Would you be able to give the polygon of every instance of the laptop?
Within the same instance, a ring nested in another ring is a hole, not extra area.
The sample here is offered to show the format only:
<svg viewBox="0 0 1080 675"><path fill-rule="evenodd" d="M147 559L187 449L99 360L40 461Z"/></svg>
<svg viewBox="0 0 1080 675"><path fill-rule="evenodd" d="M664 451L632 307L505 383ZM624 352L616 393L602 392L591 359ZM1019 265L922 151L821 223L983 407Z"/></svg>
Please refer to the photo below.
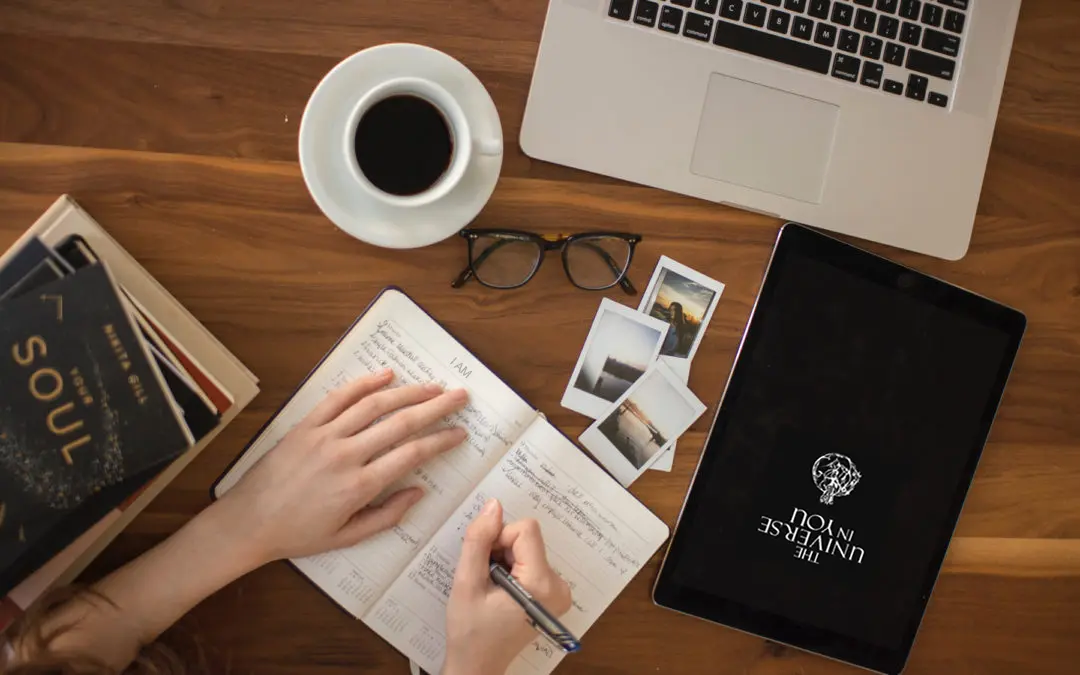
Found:
<svg viewBox="0 0 1080 675"><path fill-rule="evenodd" d="M963 258L968 248L1021 0L551 0L521 133L521 146L529 156L819 227L946 259Z"/></svg>

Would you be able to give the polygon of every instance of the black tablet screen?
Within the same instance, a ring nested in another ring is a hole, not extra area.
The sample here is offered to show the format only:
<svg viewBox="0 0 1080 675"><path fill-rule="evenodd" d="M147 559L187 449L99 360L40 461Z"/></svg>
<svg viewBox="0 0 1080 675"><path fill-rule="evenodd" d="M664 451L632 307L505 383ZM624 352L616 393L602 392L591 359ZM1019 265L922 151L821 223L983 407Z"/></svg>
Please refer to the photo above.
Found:
<svg viewBox="0 0 1080 675"><path fill-rule="evenodd" d="M664 575L676 585L889 650L898 649L913 632L954 523L1018 345L1018 335L973 316L953 294L962 291L919 275L896 276L895 269L879 277L861 262L840 265L792 246L772 268L713 432Z"/></svg>

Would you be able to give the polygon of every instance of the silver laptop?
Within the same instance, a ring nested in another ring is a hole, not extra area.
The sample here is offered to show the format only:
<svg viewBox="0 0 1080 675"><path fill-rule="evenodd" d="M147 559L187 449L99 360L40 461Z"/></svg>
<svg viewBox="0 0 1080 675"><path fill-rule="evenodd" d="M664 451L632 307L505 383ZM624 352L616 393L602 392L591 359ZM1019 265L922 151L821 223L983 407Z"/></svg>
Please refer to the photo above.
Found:
<svg viewBox="0 0 1080 675"><path fill-rule="evenodd" d="M960 259L968 248L1021 0L551 0L521 134L521 146L530 156L755 211L947 259Z"/></svg>

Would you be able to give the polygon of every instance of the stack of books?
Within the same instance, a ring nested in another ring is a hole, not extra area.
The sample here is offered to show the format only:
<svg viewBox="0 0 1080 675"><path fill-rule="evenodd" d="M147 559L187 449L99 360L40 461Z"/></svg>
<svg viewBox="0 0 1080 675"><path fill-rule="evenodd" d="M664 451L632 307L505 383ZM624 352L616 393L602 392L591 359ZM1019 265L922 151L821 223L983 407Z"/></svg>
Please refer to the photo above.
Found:
<svg viewBox="0 0 1080 675"><path fill-rule="evenodd" d="M0 629L5 628L51 587L72 581L258 393L258 380L68 196L61 197L0 259L0 596Z"/></svg>

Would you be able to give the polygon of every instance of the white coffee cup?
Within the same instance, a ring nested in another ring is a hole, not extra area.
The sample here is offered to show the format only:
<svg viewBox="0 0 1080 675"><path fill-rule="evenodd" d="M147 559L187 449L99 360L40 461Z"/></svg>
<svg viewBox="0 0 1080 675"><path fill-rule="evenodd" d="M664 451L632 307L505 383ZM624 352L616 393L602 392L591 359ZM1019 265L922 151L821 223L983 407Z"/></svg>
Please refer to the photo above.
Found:
<svg viewBox="0 0 1080 675"><path fill-rule="evenodd" d="M341 62L324 77L311 96L300 124L299 155L304 182L321 211L341 230L367 243L388 248L417 248L443 240L470 224L486 205L498 182L503 156L503 137L498 112L490 95L476 75L450 55L416 44L387 44L362 50ZM451 137L452 151L444 172L432 184L416 194L393 194L376 186L360 168L368 163L357 160L356 134L365 114L381 101L400 96L413 96L428 102L441 113Z"/></svg>
<svg viewBox="0 0 1080 675"><path fill-rule="evenodd" d="M373 198L397 207L419 207L438 201L458 186L471 162L474 152L488 156L500 156L504 150L501 138L474 138L470 123L461 106L442 86L430 80L417 77L402 77L387 81L377 86L361 98L348 118L343 141L343 150L347 164L359 186ZM361 169L356 156L355 141L356 131L364 115L376 104L394 96L412 96L420 98L431 104L442 114L451 135L452 152L448 167L432 186L414 195L403 196L390 194L373 185Z"/></svg>

